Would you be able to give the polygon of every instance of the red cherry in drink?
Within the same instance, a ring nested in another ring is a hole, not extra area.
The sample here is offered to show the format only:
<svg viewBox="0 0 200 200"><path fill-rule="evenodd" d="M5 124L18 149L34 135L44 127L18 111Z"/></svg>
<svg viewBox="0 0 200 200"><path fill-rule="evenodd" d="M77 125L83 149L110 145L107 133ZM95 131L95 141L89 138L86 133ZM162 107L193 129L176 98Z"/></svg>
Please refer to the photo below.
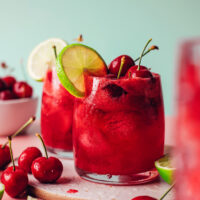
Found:
<svg viewBox="0 0 200 200"><path fill-rule="evenodd" d="M130 200L158 200L154 198L153 197L145 196L144 196L140 196L136 197Z"/></svg>
<svg viewBox="0 0 200 200"><path fill-rule="evenodd" d="M1 169L9 163L10 163L11 159L9 149L10 148L6 145L4 148L3 146L5 145L0 145L0 169Z"/></svg>
<svg viewBox="0 0 200 200"><path fill-rule="evenodd" d="M4 185L5 186L5 190L9 196L13 197L17 197L22 193L24 192L27 187L28 183L28 177L26 172L20 168L16 166L15 167L13 156L11 145L11 137L9 137L9 144L11 160L12 160L13 166L9 167L3 172L1 177L1 181Z"/></svg>
<svg viewBox="0 0 200 200"><path fill-rule="evenodd" d="M28 98L32 96L32 94L33 90L31 86L25 82L21 81L20 82L16 82L13 86L13 91L18 98Z"/></svg>
<svg viewBox="0 0 200 200"><path fill-rule="evenodd" d="M122 76L126 74L127 70L132 66L136 64L135 63L134 61L130 56L126 55L123 55L119 56L112 61L109 65L108 68L110 73L111 73L117 76L120 68L121 62L122 57L124 56L125 60L125 62L124 62L122 70L120 75Z"/></svg>
<svg viewBox="0 0 200 200"><path fill-rule="evenodd" d="M54 157L48 157L47 151L42 138L39 134L36 134L37 138L38 136L41 141L45 151L46 157L40 157L34 160L31 167L32 173L35 178L39 181L43 183L52 183L59 179L61 175L63 170L63 166L60 160Z"/></svg>
<svg viewBox="0 0 200 200"><path fill-rule="evenodd" d="M153 76L152 74L147 67L143 66L140 66L140 70L138 70L138 66L136 65L134 66L132 66L127 72L125 76L125 77L130 78L137 78L135 77L144 78L152 78Z"/></svg>
<svg viewBox="0 0 200 200"><path fill-rule="evenodd" d="M129 72L128 71L126 75L130 78L140 77L141 78L149 78L153 77L152 73L146 68L147 67L141 66L141 62L142 58L145 53L145 50L150 42L153 40L151 39L149 39L144 48L143 49L143 50L139 59L139 64L136 66L132 67L132 68Z"/></svg>
<svg viewBox="0 0 200 200"><path fill-rule="evenodd" d="M6 89L6 85L4 81L2 81L4 80L0 78L0 91L2 91Z"/></svg>
<svg viewBox="0 0 200 200"><path fill-rule="evenodd" d="M38 148L34 147L29 147L25 149L21 154L18 160L18 163L19 167L28 173L31 173L31 166L33 162L36 158L41 157L42 155L41 151Z"/></svg>
<svg viewBox="0 0 200 200"><path fill-rule="evenodd" d="M13 85L15 84L16 80L13 76L7 76L3 78L2 78L4 82L6 85L6 86L8 89L12 89Z"/></svg>
<svg viewBox="0 0 200 200"><path fill-rule="evenodd" d="M0 100L6 100L15 99L16 97L14 93L12 91L8 90L3 90L5 91L1 91L0 94Z"/></svg>

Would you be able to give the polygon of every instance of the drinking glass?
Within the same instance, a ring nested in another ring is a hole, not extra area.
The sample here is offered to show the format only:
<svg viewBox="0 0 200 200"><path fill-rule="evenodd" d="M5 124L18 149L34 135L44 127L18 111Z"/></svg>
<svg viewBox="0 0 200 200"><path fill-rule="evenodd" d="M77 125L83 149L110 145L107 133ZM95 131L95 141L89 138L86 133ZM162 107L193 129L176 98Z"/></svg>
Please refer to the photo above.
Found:
<svg viewBox="0 0 200 200"><path fill-rule="evenodd" d="M73 114L74 98L61 84L57 76L56 68L53 67L47 71L45 80L44 81L42 100L41 117L41 130L43 138L48 150L61 156L62 157L71 158L73 157L72 148L72 132Z"/></svg>
<svg viewBox="0 0 200 200"><path fill-rule="evenodd" d="M76 172L83 178L95 182L116 185L124 185L139 184L151 181L158 177L158 173L155 169L154 164L155 160L159 158L163 155L164 145L164 112L162 92L160 78L158 74L153 73L153 78L131 78L123 77L119 79L113 78L108 76L104 77L85 76L85 82L86 94L85 98L75 100L73 131L74 152Z"/></svg>
<svg viewBox="0 0 200 200"><path fill-rule="evenodd" d="M177 170L175 176L176 174L176 200L200 200L200 38L183 42L180 48L178 75L177 102L177 118L176 141L176 147L175 151L176 163Z"/></svg>

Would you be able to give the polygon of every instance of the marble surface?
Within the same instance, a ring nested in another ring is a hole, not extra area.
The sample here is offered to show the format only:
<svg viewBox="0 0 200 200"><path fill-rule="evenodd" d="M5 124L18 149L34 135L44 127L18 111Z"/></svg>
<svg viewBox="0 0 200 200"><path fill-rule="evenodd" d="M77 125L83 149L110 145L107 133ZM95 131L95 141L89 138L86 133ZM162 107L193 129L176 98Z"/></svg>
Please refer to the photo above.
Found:
<svg viewBox="0 0 200 200"><path fill-rule="evenodd" d="M161 180L158 180L152 183L142 185L132 186L111 186L100 184L92 183L84 180L79 177L76 173L74 169L74 165L72 160L62 160L64 167L64 171L62 177L57 184L42 184L35 180L33 176L29 174L29 184L35 189L36 193L40 196L46 194L46 199L54 199L79 200L130 200L136 196L143 195L148 195L159 199L165 191L169 188L168 184ZM40 140L33 134L40 131L39 126L39 122L37 121L27 130L27 134L18 136L14 139L12 144L14 152L14 157L17 158L24 148L31 146L36 146L41 148ZM173 125L174 121L172 117L167 117L166 122L166 144L170 145L174 144L173 137ZM174 196L173 191L166 196L165 200L173 200ZM70 189L75 189L79 191L76 193L66 193ZM2 200L14 200L5 194ZM0 137L0 143L4 143L6 140L6 138Z"/></svg>

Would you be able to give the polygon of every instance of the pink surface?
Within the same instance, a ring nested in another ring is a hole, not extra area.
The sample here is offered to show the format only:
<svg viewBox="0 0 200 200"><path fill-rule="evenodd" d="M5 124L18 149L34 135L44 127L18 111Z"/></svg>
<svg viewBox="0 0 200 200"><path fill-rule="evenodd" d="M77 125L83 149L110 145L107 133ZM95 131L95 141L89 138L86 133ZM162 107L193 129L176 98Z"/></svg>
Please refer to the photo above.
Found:
<svg viewBox="0 0 200 200"><path fill-rule="evenodd" d="M159 198L167 189L170 186L162 181L158 181L150 184L135 186L110 186L99 184L97 184L82 180L76 173L73 166L73 161L67 160L63 160L64 170L63 176L58 182L58 184L40 184L31 176L29 176L29 180L30 184L41 189L50 193L56 193L62 196L75 198L79 199L94 200L130 200L134 197L138 195L149 195L153 197ZM26 147L35 146L39 147L41 150L41 146L40 142L34 134L35 132L39 131L38 125L40 124L37 123L28 130L28 132L33 134L19 136L14 139L12 144L14 152L14 158L18 157L20 154ZM172 130L172 123L174 122L173 118L167 118L166 123L166 144L173 144ZM166 198L166 200L173 200L173 193L170 193ZM66 193L70 189L76 189L79 191L76 193ZM5 194L2 200L14 200L9 197ZM0 137L0 143L4 143L7 139Z"/></svg>

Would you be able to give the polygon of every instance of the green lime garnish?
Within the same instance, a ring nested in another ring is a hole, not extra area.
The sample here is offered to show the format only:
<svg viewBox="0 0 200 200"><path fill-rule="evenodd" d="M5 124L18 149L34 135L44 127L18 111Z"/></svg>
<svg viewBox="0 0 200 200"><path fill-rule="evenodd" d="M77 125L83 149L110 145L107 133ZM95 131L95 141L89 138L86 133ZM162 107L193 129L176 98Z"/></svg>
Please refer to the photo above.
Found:
<svg viewBox="0 0 200 200"><path fill-rule="evenodd" d="M107 73L107 69L106 65L104 61L98 53L93 49L89 47L82 44L72 44L67 46L60 52L60 53L57 58L57 73L60 80L63 86L73 95L77 97L84 97L85 93L84 74L85 73L95 76L105 76Z"/></svg>
<svg viewBox="0 0 200 200"><path fill-rule="evenodd" d="M172 162L169 155L165 155L165 156L161 158L155 162L155 166L163 180L169 184L172 184L173 182L173 177L175 169L172 165Z"/></svg>

